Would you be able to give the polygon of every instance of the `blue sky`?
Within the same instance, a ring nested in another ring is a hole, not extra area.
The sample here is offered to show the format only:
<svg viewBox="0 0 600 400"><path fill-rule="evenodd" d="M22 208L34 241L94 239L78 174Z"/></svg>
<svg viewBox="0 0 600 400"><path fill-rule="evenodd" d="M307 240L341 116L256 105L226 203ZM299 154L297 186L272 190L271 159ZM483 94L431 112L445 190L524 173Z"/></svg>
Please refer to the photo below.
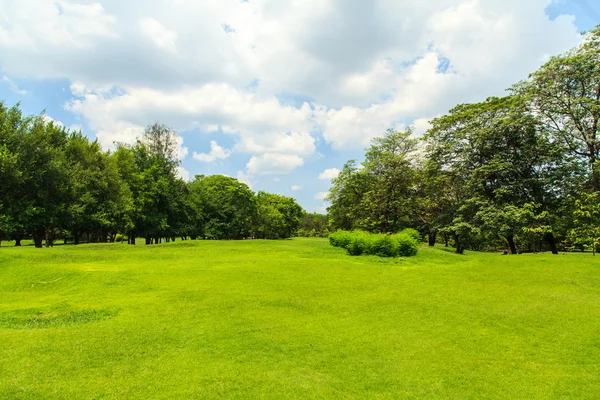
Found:
<svg viewBox="0 0 600 400"><path fill-rule="evenodd" d="M109 148L114 141L133 141L146 124L158 121L175 128L181 136L182 176L191 178L195 174L227 174L249 183L254 190L265 190L295 197L308 211L324 211L323 195L330 187L330 178L349 159L361 159L369 141L390 127L401 129L414 124L418 135L427 129L427 121L461 102L479 101L490 95L501 95L506 87L523 78L550 57L578 44L580 32L600 24L600 6L589 0L548 1L444 0L425 2L379 0L372 2L332 0L308 0L302 3L269 0L177 1L177 8L164 1L86 1L0 0L0 99L10 105L20 102L25 114L38 114L43 111L69 128L79 129Z"/></svg>

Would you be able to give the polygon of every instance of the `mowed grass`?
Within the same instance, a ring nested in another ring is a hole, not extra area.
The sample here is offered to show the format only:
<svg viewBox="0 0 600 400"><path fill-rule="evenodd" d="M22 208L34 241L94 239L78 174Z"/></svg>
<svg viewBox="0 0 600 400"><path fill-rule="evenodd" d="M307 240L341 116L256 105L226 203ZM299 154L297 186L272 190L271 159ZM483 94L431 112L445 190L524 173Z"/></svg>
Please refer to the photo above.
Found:
<svg viewBox="0 0 600 400"><path fill-rule="evenodd" d="M250 398L255 399L334 398L388 399L392 398L497 399L524 398L589 399L600 398L600 258L588 254L504 256L471 252L461 257L440 248L422 248L418 256L408 259L381 259L374 257L350 257L322 239L298 239L283 241L190 241L152 246L104 245L61 246L48 249L0 248L0 399L125 399Z"/></svg>

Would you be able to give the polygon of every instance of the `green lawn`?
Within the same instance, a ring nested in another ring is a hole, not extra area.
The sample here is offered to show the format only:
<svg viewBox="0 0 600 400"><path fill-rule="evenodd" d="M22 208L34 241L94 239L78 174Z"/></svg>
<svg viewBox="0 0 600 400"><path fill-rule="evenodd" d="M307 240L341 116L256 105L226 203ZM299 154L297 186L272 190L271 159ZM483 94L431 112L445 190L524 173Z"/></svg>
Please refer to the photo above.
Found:
<svg viewBox="0 0 600 400"><path fill-rule="evenodd" d="M188 241L154 246L102 245L59 246L48 249L0 247L0 399L33 399L340 398L404 398L485 399L536 398L579 399L600 397L600 258L588 254L507 256L471 253L459 257L441 248L422 248L417 258L392 260L369 257L350 257L321 239L297 239L285 241Z"/></svg>

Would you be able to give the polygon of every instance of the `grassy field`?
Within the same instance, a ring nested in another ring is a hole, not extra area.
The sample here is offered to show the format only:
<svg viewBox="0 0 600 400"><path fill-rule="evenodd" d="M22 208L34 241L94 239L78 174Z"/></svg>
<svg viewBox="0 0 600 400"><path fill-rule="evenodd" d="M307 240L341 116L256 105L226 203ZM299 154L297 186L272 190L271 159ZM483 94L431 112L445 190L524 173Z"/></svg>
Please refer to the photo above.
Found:
<svg viewBox="0 0 600 400"><path fill-rule="evenodd" d="M58 246L50 249L0 248L0 399L32 399L341 398L385 399L389 398L500 399L523 398L600 399L600 258L587 254L506 256L470 253L460 257L441 248L422 248L417 258L388 260L371 257L350 257L321 239L297 239L285 241L179 242L154 246L102 245Z"/></svg>

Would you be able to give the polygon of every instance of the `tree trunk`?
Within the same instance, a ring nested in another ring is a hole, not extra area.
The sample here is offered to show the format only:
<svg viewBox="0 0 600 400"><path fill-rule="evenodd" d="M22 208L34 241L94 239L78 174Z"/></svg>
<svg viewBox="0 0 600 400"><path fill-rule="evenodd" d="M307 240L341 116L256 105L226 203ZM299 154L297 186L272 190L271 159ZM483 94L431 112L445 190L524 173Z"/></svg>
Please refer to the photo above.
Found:
<svg viewBox="0 0 600 400"><path fill-rule="evenodd" d="M129 242L131 245L135 245L136 243L136 237L134 233L131 233L131 236L129 238Z"/></svg>
<svg viewBox="0 0 600 400"><path fill-rule="evenodd" d="M152 239L150 235L147 235L146 238L146 245L148 245L152 244Z"/></svg>
<svg viewBox="0 0 600 400"><path fill-rule="evenodd" d="M53 234L51 230L52 229L46 229L45 234L46 248L53 247Z"/></svg>
<svg viewBox="0 0 600 400"><path fill-rule="evenodd" d="M41 248L44 246L42 245L44 232L43 228L38 228L32 234L34 242L36 248Z"/></svg>
<svg viewBox="0 0 600 400"><path fill-rule="evenodd" d="M77 230L73 230L75 231L72 231L73 237L73 241L74 245L76 245L80 244L80 235L78 231Z"/></svg>
<svg viewBox="0 0 600 400"><path fill-rule="evenodd" d="M445 247L449 247L449 239L447 234L442 235L444 236Z"/></svg>
<svg viewBox="0 0 600 400"><path fill-rule="evenodd" d="M455 235L454 238L455 238L456 252L458 254L463 254L464 252L464 248L463 250L459 235Z"/></svg>
<svg viewBox="0 0 600 400"><path fill-rule="evenodd" d="M437 232L435 231L431 232L431 230L428 234L428 245L431 247L435 246L437 234Z"/></svg>
<svg viewBox="0 0 600 400"><path fill-rule="evenodd" d="M551 232L544 234L544 241L545 239L548 243L552 252L552 254L558 254L558 252L555 239L553 234Z"/></svg>
<svg viewBox="0 0 600 400"><path fill-rule="evenodd" d="M506 239L508 243L510 250L511 254L517 254L517 251L513 236L507 236Z"/></svg>
<svg viewBox="0 0 600 400"><path fill-rule="evenodd" d="M21 245L21 240L22 240L20 236L16 236L18 237L15 237L15 245L16 247L20 247Z"/></svg>

